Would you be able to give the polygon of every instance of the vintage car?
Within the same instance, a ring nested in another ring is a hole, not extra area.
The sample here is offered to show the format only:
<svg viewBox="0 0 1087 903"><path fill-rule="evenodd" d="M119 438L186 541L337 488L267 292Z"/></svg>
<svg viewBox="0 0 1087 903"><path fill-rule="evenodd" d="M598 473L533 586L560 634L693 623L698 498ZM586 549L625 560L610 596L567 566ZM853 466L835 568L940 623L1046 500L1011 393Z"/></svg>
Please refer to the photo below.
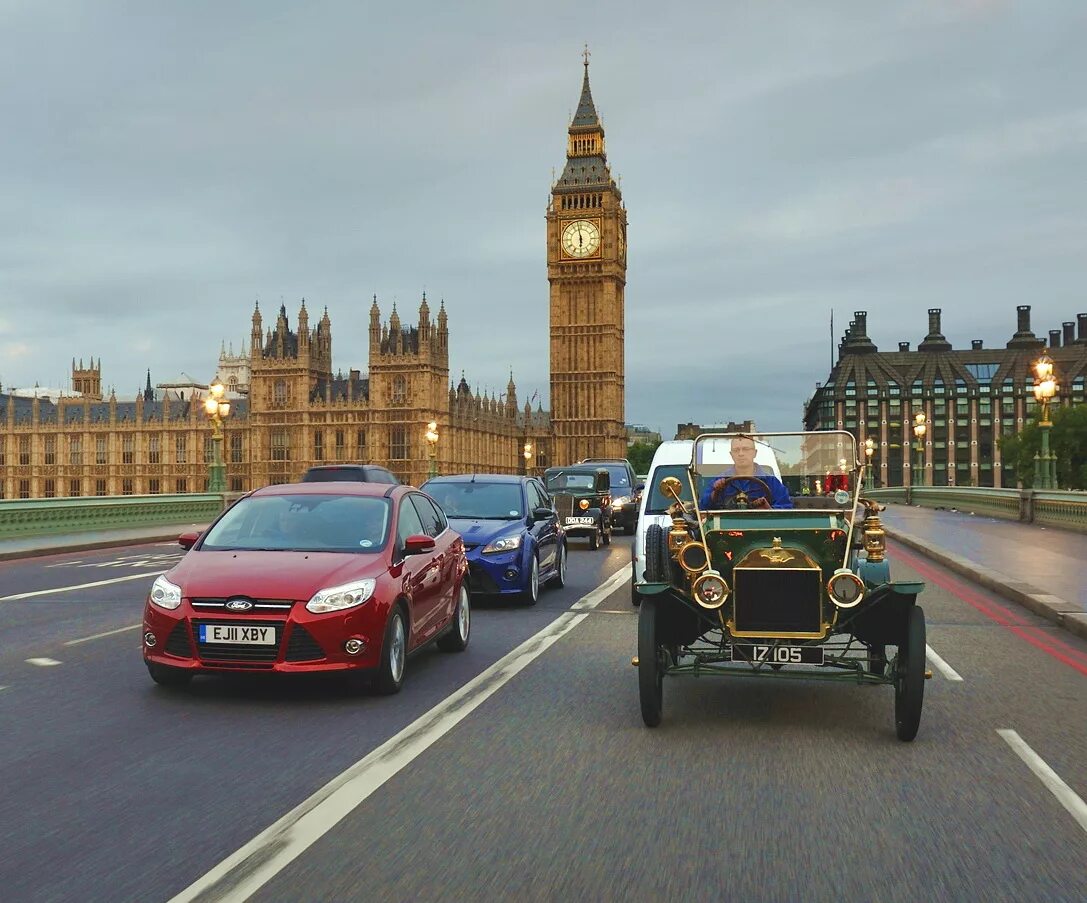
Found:
<svg viewBox="0 0 1087 903"><path fill-rule="evenodd" d="M566 535L573 538L588 537L590 549L595 550L601 545L610 545L612 531L611 514L610 476L607 469L597 464L576 464L563 467L548 468L544 475L547 488L552 497L559 521Z"/></svg>
<svg viewBox="0 0 1087 903"><path fill-rule="evenodd" d="M891 579L877 503L863 497L864 470L851 433L829 431L781 434L706 434L695 438L684 474L660 476L646 493L672 498L668 524L650 523L644 538L644 569L634 588L640 597L637 656L631 662L637 667L642 718L650 728L662 721L664 675L828 679L894 686L896 735L905 742L915 738L920 723L926 667L926 631L923 610L915 603L924 583Z"/></svg>

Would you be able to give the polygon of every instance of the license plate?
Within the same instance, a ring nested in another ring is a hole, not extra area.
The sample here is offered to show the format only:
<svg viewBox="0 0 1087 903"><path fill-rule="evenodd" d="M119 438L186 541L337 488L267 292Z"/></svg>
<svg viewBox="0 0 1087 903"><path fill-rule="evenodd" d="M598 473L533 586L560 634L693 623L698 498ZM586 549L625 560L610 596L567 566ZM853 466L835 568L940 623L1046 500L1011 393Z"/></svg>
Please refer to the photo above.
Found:
<svg viewBox="0 0 1087 903"><path fill-rule="evenodd" d="M270 626L258 626L211 624L199 624L199 642L205 644L276 645L275 628Z"/></svg>
<svg viewBox="0 0 1087 903"><path fill-rule="evenodd" d="M814 646L763 645L751 644L733 644L731 653L732 661L742 661L752 663L766 662L776 664L809 664L822 665L824 661L823 647Z"/></svg>
<svg viewBox="0 0 1087 903"><path fill-rule="evenodd" d="M583 517L577 516L571 517L567 516L564 522L567 525L584 525L591 526L596 523L596 518L592 517Z"/></svg>

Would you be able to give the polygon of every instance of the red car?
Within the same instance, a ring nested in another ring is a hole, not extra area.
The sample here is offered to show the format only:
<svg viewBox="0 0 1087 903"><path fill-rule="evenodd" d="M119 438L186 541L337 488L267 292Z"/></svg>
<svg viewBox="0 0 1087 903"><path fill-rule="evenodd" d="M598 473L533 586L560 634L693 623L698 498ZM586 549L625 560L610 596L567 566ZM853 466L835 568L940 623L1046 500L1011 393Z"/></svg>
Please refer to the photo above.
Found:
<svg viewBox="0 0 1087 903"><path fill-rule="evenodd" d="M184 685L197 673L236 672L344 672L353 683L373 684L380 693L396 693L402 685L407 655L433 641L446 651L464 651L469 641L470 609L465 552L460 536L448 528L443 511L427 496L409 487L370 483L311 483L269 486L241 498L202 534L183 534L178 542L190 552L171 570L156 579L144 607L143 655L152 680L165 685Z"/></svg>

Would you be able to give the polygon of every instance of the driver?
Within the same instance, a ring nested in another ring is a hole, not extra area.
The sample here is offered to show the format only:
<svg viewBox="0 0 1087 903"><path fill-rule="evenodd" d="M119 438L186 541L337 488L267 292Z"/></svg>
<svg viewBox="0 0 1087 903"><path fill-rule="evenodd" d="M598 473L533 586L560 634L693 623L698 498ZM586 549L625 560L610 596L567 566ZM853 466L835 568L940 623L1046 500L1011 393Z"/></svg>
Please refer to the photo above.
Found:
<svg viewBox="0 0 1087 903"><path fill-rule="evenodd" d="M752 436L741 435L732 437L729 447L734 466L726 468L717 479L707 485L699 499L699 507L703 510L723 509L725 500L741 492L747 494L751 508L766 509L770 508L791 509L793 505L786 487L773 473L769 467L755 464L756 444ZM771 498L767 499L765 490L759 481L766 484L771 493ZM742 477L757 477L746 481Z"/></svg>

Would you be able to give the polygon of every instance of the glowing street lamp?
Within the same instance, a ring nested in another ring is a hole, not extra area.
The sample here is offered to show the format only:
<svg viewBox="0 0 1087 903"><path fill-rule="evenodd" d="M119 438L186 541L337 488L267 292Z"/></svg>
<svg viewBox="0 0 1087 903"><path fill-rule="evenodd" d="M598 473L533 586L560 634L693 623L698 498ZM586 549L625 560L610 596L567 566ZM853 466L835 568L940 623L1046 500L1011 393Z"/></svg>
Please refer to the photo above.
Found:
<svg viewBox="0 0 1087 903"><path fill-rule="evenodd" d="M864 453L866 457L866 466L865 489L870 490L874 488L874 483L872 469L872 462L876 445L875 440L869 437L865 441Z"/></svg>
<svg viewBox="0 0 1087 903"><path fill-rule="evenodd" d="M915 486L924 484L924 438L927 432L927 421L924 413L919 411L915 415L913 421L913 432L916 439L915 448L915 464L912 475L911 484Z"/></svg>
<svg viewBox="0 0 1087 903"><path fill-rule="evenodd" d="M438 425L436 421L430 421L427 425L427 429L425 433L425 438L428 444L429 456L429 477L432 478L437 475L436 454L437 445L439 438L438 429Z"/></svg>
<svg viewBox="0 0 1087 903"><path fill-rule="evenodd" d="M209 388L209 394L204 401L204 410L212 425L212 460L209 466L208 493L222 493L226 491L225 465L222 447L224 435L223 422L230 414L230 402L224 399L225 388L217 378Z"/></svg>
<svg viewBox="0 0 1087 903"><path fill-rule="evenodd" d="M1034 396L1041 406L1039 425L1041 432L1041 454L1034 457L1035 469L1034 487L1042 489L1057 489L1056 466L1055 455L1050 453L1049 442L1049 431L1052 425L1049 419L1049 405L1059 388L1055 378L1053 361L1044 353L1031 365L1035 375Z"/></svg>

